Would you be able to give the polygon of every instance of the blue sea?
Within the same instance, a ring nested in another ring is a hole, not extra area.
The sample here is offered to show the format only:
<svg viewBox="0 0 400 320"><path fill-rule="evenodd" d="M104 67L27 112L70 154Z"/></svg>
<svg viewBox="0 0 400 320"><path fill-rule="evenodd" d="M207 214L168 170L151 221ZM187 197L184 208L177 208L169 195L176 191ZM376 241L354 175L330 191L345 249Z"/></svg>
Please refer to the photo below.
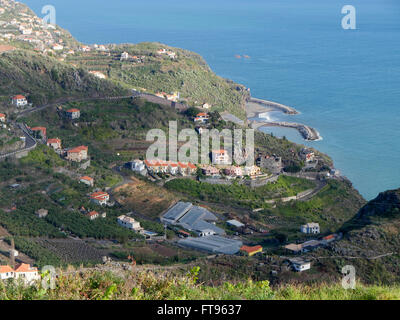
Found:
<svg viewBox="0 0 400 320"><path fill-rule="evenodd" d="M306 142L292 129L272 129L275 135L284 136L293 141L312 146L330 155L334 160L336 168L349 178L366 199L374 198L381 191L400 187L400 0L328 0L204 0L200 1L182 0L115 0L111 1L99 0L21 0L26 3L41 17L41 7L50 3L56 7L57 24L67 29L79 40L86 43L134 43L146 41L155 41L199 52L218 75L232 79L249 87L254 97L276 101L296 108L302 114L295 116L286 116L279 113L270 114L275 119L302 122L316 128L323 137L322 141ZM343 30L341 22L343 5L352 4L356 10L356 30ZM248 59L238 59L234 55L249 55Z"/></svg>

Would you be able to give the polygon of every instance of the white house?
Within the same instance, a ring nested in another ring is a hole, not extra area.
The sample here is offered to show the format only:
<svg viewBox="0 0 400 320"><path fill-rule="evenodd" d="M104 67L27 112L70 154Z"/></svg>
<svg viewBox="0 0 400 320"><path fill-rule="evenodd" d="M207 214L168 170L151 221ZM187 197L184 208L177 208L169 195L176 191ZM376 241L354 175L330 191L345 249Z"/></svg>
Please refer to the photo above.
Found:
<svg viewBox="0 0 400 320"><path fill-rule="evenodd" d="M17 95L12 98L12 104L18 106L18 107L22 106L26 106L28 103L28 102L25 96L21 95Z"/></svg>
<svg viewBox="0 0 400 320"><path fill-rule="evenodd" d="M88 176L84 176L79 179L80 184L81 183L83 183L89 186L93 187L94 185L94 179Z"/></svg>
<svg viewBox="0 0 400 320"><path fill-rule="evenodd" d="M95 192L90 195L90 198L92 202L98 205L106 205L109 200L109 195L108 193L99 191L100 192Z"/></svg>
<svg viewBox="0 0 400 320"><path fill-rule="evenodd" d="M308 223L306 224L301 226L301 230L299 230L303 233L310 234L319 234L320 232L320 227L318 223Z"/></svg>
<svg viewBox="0 0 400 320"><path fill-rule="evenodd" d="M90 220L94 220L99 217L99 213L96 211L92 211L88 213L87 212L87 216Z"/></svg>
<svg viewBox="0 0 400 320"><path fill-rule="evenodd" d="M300 272L308 270L311 268L311 262L303 260L304 259L298 258L292 258L294 259L290 259L290 261L295 271Z"/></svg>
<svg viewBox="0 0 400 320"><path fill-rule="evenodd" d="M41 279L41 278L36 267L32 267L28 264L22 263L15 268L15 278L19 279L23 279L25 283L30 283L33 281Z"/></svg>
<svg viewBox="0 0 400 320"><path fill-rule="evenodd" d="M137 232L142 232L143 230L143 228L141 227L139 222L138 222L134 219L125 215L122 215L117 218L117 220L118 224L126 228L133 230Z"/></svg>
<svg viewBox="0 0 400 320"><path fill-rule="evenodd" d="M131 170L133 171L140 172L146 169L146 167L143 161L141 160L135 159L137 160L135 160L131 162L130 161Z"/></svg>
<svg viewBox="0 0 400 320"><path fill-rule="evenodd" d="M15 278L15 272L11 267L7 265L2 265L4 266L0 266L0 280L3 280L11 278Z"/></svg>
<svg viewBox="0 0 400 320"><path fill-rule="evenodd" d="M225 165L230 164L230 159L227 150L220 149L222 150L213 150L211 154L213 164Z"/></svg>
<svg viewBox="0 0 400 320"><path fill-rule="evenodd" d="M129 54L127 52L123 52L121 55L120 59L121 61L124 60L128 60L129 58Z"/></svg>

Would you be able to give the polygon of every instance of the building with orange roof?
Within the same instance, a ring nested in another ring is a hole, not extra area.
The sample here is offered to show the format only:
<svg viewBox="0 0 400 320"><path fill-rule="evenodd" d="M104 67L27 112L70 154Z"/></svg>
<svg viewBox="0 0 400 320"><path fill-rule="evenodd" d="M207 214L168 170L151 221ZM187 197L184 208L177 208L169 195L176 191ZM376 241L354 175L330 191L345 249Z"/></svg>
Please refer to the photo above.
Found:
<svg viewBox="0 0 400 320"><path fill-rule="evenodd" d="M79 179L80 184L81 183L83 183L89 186L93 187L94 185L94 179L88 176L84 176Z"/></svg>
<svg viewBox="0 0 400 320"><path fill-rule="evenodd" d="M72 108L68 110L65 113L67 118L68 118L72 120L80 118L80 110L76 108Z"/></svg>
<svg viewBox="0 0 400 320"><path fill-rule="evenodd" d="M221 149L219 150L212 150L211 155L212 163L214 164L221 165L225 165L230 164L230 158L228 153L227 150Z"/></svg>
<svg viewBox="0 0 400 320"><path fill-rule="evenodd" d="M2 113L0 113L0 122L5 122L6 120L6 115Z"/></svg>
<svg viewBox="0 0 400 320"><path fill-rule="evenodd" d="M47 146L51 147L55 150L58 150L62 148L61 144L61 140L57 138L53 138L55 139L48 139L47 142Z"/></svg>
<svg viewBox="0 0 400 320"><path fill-rule="evenodd" d="M10 266L6 265L2 265L1 267L0 265L0 280L8 279L10 278L14 278L15 276L15 271Z"/></svg>
<svg viewBox="0 0 400 320"><path fill-rule="evenodd" d="M47 134L47 129L44 127L33 127L35 128L31 128L31 130L36 138L38 138L45 139Z"/></svg>
<svg viewBox="0 0 400 320"><path fill-rule="evenodd" d="M90 195L90 200L94 203L98 205L106 205L110 198L108 193L100 191L96 192L95 192Z"/></svg>
<svg viewBox="0 0 400 320"><path fill-rule="evenodd" d="M198 113L194 119L194 122L200 122L204 123L208 121L209 119L209 115L207 113L201 112L202 113Z"/></svg>
<svg viewBox="0 0 400 320"><path fill-rule="evenodd" d="M15 269L15 278L19 279L23 279L26 283L30 283L35 280L39 280L40 276L36 267L33 267L28 264L22 263L20 263Z"/></svg>
<svg viewBox="0 0 400 320"><path fill-rule="evenodd" d="M17 95L12 98L12 104L18 106L16 107L26 106L28 103L27 98L25 96L21 95Z"/></svg>
<svg viewBox="0 0 400 320"><path fill-rule="evenodd" d="M99 217L99 213L96 211L92 211L86 214L87 216L90 220L93 220Z"/></svg>
<svg viewBox="0 0 400 320"><path fill-rule="evenodd" d="M67 150L67 154L66 159L72 161L77 162L81 162L82 160L86 160L88 157L88 147L86 146L78 146L80 147L76 147L69 150Z"/></svg>
<svg viewBox="0 0 400 320"><path fill-rule="evenodd" d="M245 245L240 248L240 251L249 256L252 256L258 253L262 253L263 249L262 246L259 245L255 246L245 246Z"/></svg>

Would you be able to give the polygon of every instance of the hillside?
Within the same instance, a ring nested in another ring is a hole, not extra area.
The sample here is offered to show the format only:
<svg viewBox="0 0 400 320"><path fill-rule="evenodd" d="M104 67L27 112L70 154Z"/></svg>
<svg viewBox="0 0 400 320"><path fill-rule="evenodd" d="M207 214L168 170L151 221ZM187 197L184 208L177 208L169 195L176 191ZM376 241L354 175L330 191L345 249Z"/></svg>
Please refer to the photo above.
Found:
<svg viewBox="0 0 400 320"><path fill-rule="evenodd" d="M396 300L400 299L400 289L397 285L385 286L370 286L360 285L354 290L344 290L339 283L316 285L289 285L271 288L267 280L256 282L250 281L233 283L227 282L217 286L206 286L196 280L202 269L194 268L185 276L173 276L168 273L157 273L147 270L141 269L130 271L120 271L118 275L114 273L95 270L87 270L80 273L70 267L67 272L59 274L56 280L56 288L52 290L44 288L40 283L30 288L10 283L0 282L0 300L7 300Z"/></svg>
<svg viewBox="0 0 400 320"><path fill-rule="evenodd" d="M92 71L100 71L111 79L121 82L139 90L155 94L159 92L164 92L168 94L179 91L181 100L192 106L200 106L206 103L212 106L212 111L227 111L243 119L245 118L245 111L244 106L245 100L249 97L249 93L244 86L237 84L232 81L217 76L210 68L201 56L192 52L158 43L141 43L137 44L114 45L109 46L109 55L99 52L93 51L85 53L78 53L68 56L67 61ZM167 55L157 53L163 49L176 54L175 58L171 58ZM132 58L121 61L120 57L124 51Z"/></svg>
<svg viewBox="0 0 400 320"><path fill-rule="evenodd" d="M355 266L357 274L360 280L366 283L383 283L387 284L400 281L400 274L398 266L400 265L400 236L400 189L380 193L374 200L369 201L366 205L362 207L354 218L349 221L341 228L344 234L344 238L339 242L332 244L330 248L318 252L318 256L325 256L325 260L320 258L319 262L329 270L336 270L342 266L348 264Z"/></svg>
<svg viewBox="0 0 400 320"><path fill-rule="evenodd" d="M16 94L24 94L28 97L29 101L35 105L42 104L59 100L75 98L113 96L124 95L128 94L127 90L118 85L116 85L110 81L98 79L83 69L73 67L67 64L60 62L53 58L44 56L27 50L15 50L15 51L3 53L0 57L0 95L2 96L4 105L10 102L10 97Z"/></svg>

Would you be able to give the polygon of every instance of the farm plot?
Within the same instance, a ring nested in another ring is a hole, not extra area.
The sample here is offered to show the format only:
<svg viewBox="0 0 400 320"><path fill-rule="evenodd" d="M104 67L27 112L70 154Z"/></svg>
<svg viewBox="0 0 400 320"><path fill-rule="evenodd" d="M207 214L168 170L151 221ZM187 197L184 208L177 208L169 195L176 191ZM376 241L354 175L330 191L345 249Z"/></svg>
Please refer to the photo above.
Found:
<svg viewBox="0 0 400 320"><path fill-rule="evenodd" d="M106 255L106 252L98 249L94 248L81 240L67 239L36 239L35 241L42 246L51 251L57 255L63 260L67 263L84 263L86 262L97 263L101 262L103 256Z"/></svg>

